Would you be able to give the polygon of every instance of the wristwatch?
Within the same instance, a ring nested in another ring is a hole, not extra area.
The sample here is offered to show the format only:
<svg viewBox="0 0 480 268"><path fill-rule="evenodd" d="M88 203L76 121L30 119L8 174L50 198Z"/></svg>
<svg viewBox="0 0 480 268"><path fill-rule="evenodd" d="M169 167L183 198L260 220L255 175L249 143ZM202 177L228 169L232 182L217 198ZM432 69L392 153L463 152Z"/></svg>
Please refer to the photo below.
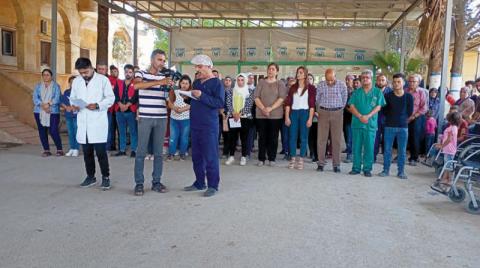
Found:
<svg viewBox="0 0 480 268"><path fill-rule="evenodd" d="M96 103L96 110L99 110L99 105L100 104Z"/></svg>

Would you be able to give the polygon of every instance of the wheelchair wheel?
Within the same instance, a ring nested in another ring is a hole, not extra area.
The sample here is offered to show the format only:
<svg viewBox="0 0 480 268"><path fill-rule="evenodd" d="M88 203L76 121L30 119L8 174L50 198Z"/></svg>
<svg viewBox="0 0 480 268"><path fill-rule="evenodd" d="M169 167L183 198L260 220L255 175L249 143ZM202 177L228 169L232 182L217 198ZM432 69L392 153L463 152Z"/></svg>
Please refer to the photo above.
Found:
<svg viewBox="0 0 480 268"><path fill-rule="evenodd" d="M438 178L442 170L443 166L435 166L435 173L437 178Z"/></svg>
<svg viewBox="0 0 480 268"><path fill-rule="evenodd" d="M466 208L468 213L473 214L478 214L476 215L480 214L480 200L476 199L476 200L478 207L476 208L474 207L473 202L474 201L470 201L467 205Z"/></svg>
<svg viewBox="0 0 480 268"><path fill-rule="evenodd" d="M459 203L463 202L466 196L466 194L465 190L461 188L457 188L458 194L459 195L455 195L455 192L451 188L448 194L448 196L452 202Z"/></svg>

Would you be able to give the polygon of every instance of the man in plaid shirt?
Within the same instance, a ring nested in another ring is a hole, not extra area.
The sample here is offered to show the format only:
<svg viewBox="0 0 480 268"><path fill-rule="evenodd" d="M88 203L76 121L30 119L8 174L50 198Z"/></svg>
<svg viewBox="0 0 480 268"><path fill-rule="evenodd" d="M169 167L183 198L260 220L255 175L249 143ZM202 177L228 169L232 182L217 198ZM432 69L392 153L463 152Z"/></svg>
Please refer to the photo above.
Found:
<svg viewBox="0 0 480 268"><path fill-rule="evenodd" d="M326 163L325 158L325 152L329 134L331 134L332 156L333 168L334 172L339 173L340 171L340 151L343 123L343 110L347 102L348 94L346 85L343 81L337 80L333 69L327 69L325 73L325 81L321 81L317 87L316 104L318 115L318 135L317 139L318 155L318 164L317 171L323 171L324 167Z"/></svg>

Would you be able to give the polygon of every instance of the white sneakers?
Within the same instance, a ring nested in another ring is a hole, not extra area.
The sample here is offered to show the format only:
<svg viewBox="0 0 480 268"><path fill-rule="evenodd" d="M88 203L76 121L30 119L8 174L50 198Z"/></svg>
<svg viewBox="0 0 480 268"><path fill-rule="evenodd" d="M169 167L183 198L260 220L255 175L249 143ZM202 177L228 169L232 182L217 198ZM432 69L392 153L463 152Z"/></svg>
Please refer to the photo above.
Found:
<svg viewBox="0 0 480 268"><path fill-rule="evenodd" d="M240 166L245 166L247 163L247 158L245 157L241 157L240 164Z"/></svg>
<svg viewBox="0 0 480 268"><path fill-rule="evenodd" d="M68 151L65 155L65 156L70 157L78 157L79 155L79 150L72 150L72 149Z"/></svg>
<svg viewBox="0 0 480 268"><path fill-rule="evenodd" d="M232 165L235 161L234 157L233 156L229 156L227 160L225 161L225 165ZM247 158L245 157L241 157L240 162L240 166L245 166L247 163Z"/></svg>
<svg viewBox="0 0 480 268"><path fill-rule="evenodd" d="M234 163L234 157L233 156L229 156L225 163L225 165L230 165Z"/></svg>

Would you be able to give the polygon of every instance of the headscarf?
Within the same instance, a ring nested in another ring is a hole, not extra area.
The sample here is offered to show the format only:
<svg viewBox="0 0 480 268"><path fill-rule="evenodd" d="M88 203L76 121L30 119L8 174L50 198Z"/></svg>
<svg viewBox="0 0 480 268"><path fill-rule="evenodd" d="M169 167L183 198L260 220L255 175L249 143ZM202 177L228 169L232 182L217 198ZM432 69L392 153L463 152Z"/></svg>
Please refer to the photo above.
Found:
<svg viewBox="0 0 480 268"><path fill-rule="evenodd" d="M242 76L245 80L244 86L243 87L239 87L238 83L235 83L235 85L233 91L233 108L234 112L238 113L244 108L246 101L250 94L249 88L247 84L248 75L245 74L245 73L241 73L236 76L236 80L237 79Z"/></svg>

